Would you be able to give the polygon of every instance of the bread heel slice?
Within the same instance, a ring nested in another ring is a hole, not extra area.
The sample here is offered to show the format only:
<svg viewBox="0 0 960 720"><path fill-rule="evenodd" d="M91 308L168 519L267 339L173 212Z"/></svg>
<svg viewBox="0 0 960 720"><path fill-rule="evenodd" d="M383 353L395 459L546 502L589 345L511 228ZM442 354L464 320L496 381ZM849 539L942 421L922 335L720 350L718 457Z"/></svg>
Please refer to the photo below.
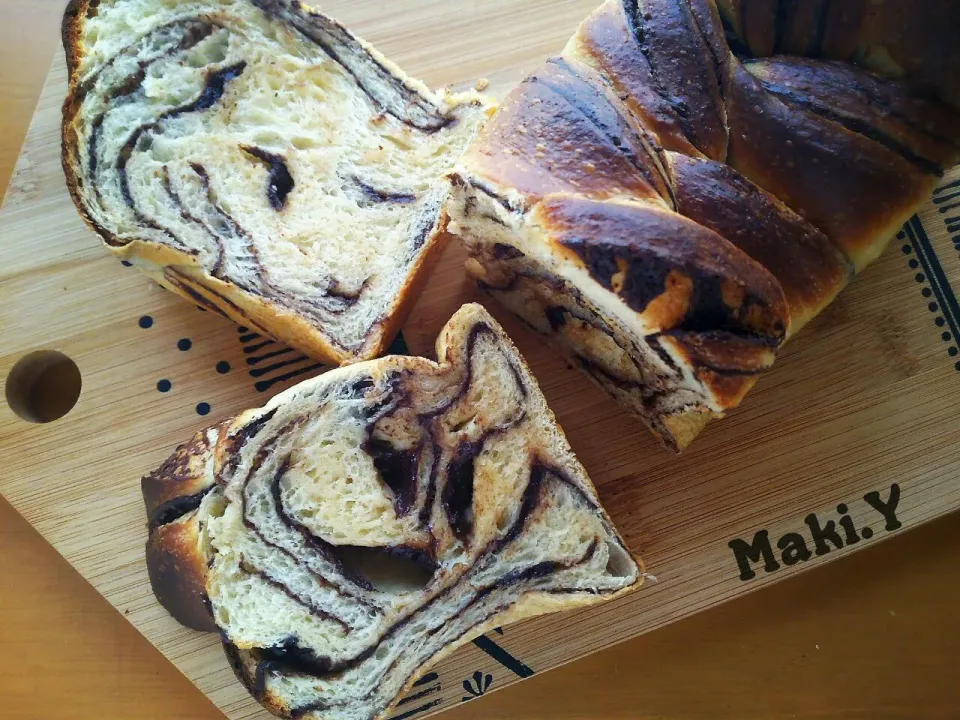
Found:
<svg viewBox="0 0 960 720"><path fill-rule="evenodd" d="M152 527L146 556L157 598L176 618L188 626L219 631L236 675L265 707L278 715L301 718L381 718L428 666L488 629L532 616L604 602L638 587L642 573L598 500L596 490L573 453L526 364L498 324L480 305L465 305L449 320L436 342L437 362L418 357L390 356L337 369L286 390L266 404L200 434L143 482Z"/></svg>

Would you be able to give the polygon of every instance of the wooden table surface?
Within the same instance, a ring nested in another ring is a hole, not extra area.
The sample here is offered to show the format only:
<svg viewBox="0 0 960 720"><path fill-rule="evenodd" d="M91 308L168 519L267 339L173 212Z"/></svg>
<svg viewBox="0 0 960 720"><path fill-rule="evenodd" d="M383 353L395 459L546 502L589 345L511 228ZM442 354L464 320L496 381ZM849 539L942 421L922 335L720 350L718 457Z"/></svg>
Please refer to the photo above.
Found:
<svg viewBox="0 0 960 720"><path fill-rule="evenodd" d="M960 521L953 515L853 556L494 694L478 702L467 703L443 716L455 720L474 718L580 718L603 717L724 720L762 718L848 718L891 719L960 718L960 602ZM220 713L41 539L37 533L0 498L0 718L218 718ZM0 0L0 192L5 188L53 52L58 50L58 26L64 0Z"/></svg>

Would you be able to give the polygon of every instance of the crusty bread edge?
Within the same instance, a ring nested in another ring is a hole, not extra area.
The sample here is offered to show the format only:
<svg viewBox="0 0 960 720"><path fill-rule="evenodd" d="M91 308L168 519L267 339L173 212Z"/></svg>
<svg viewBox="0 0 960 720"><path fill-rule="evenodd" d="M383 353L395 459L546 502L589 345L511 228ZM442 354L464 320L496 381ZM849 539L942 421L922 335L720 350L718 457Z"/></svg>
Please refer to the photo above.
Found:
<svg viewBox="0 0 960 720"><path fill-rule="evenodd" d="M150 533L145 550L146 565L152 591L163 608L179 623L191 629L206 632L218 632L217 627L210 609L206 588L208 572L206 560L199 551L201 529L199 525L198 511L194 510L181 518L157 528Z"/></svg>
<svg viewBox="0 0 960 720"><path fill-rule="evenodd" d="M152 590L160 604L176 620L189 628L209 632L217 632L207 598L206 585L208 572L207 561L202 549L202 529L198 510L215 487L217 448L222 444L223 436L233 421L229 419L219 424L199 431L188 441L180 446L155 470L141 479L141 491L147 515L148 536L145 547L145 562Z"/></svg>

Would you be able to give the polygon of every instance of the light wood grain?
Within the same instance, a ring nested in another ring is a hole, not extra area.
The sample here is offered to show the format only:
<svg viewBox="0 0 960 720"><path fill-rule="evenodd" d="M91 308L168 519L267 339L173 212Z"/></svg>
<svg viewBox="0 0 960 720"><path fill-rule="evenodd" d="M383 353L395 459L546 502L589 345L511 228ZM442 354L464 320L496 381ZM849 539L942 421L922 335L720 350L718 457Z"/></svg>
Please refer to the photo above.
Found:
<svg viewBox="0 0 960 720"><path fill-rule="evenodd" d="M659 454L630 420L606 407L591 389L539 346L539 342L516 328L515 334L627 538L639 544L661 581L637 596L643 604L618 612L511 628L502 642L539 669L736 594L743 589L730 583L730 558L713 547L736 533L779 522L793 528L809 510L827 510L857 488L880 489L887 477L904 483L904 501L915 499L907 527L950 507L956 492L956 377L904 257L892 251L790 350L736 419L717 424L701 441L711 445L695 457L678 462ZM134 623L151 625L154 640L182 658L196 644L161 617L144 591L139 563L141 520L135 479L199 422L184 395L210 390L210 361L239 350L233 329L157 292L101 254L61 196L52 142L58 99L55 92L42 109L27 166L21 165L1 234L6 264L1 292L3 328L17 327L16 337L3 344L0 377L23 352L52 337L92 373L84 373L85 393L75 412L52 426L22 428L5 406L0 417L0 445L12 459L0 480L0 488ZM939 589L934 597L951 598L947 581L955 577L941 548L957 546L956 523L946 522L867 553L886 559L871 564L861 556L817 574L831 580L820 585L796 581L613 650L609 661L540 677L481 703L468 703L456 712L535 716L549 712L567 717L659 713L674 717L767 717L799 710L809 716L835 716L832 708L868 717L949 717L959 703L944 662L952 649L955 658L956 628L945 601L916 616L910 609L914 586ZM387 51L433 82L451 82L465 78L435 56L403 48L418 32L431 34L429 12L446 3L411 3L419 9L405 21L366 27L361 3L354 23ZM525 62L535 41L523 46L518 40L530 33L551 37L541 14L502 15L489 34L505 49L488 53L481 42L464 52L478 72L506 84ZM407 329L412 344L422 348L459 298L458 261L454 250ZM808 646L820 631L841 641L813 643L831 649L822 656L847 660L836 693L817 691L823 661ZM441 672L455 702L461 677L490 662L473 648ZM215 388L214 415L231 411L256 399L248 380L240 386ZM223 682L203 647L184 664L208 686ZM123 679L126 646L102 644L108 659L98 675ZM153 388L157 372L177 373L184 394L161 401ZM73 444L49 430L82 420L93 439ZM16 552L0 578L27 577L51 558L18 565ZM899 654L917 665L908 687L893 682ZM95 716L94 705L60 703L61 717ZM149 340L132 324L145 308L158 322ZM206 716L213 710L203 704L169 710L166 717ZM106 637L136 639L108 612ZM186 330L195 343L188 362L172 346ZM24 710L16 716L41 714L33 694L20 692ZM464 28L477 28L479 14L454 13ZM36 675L3 666L2 681ZM909 649L887 657L881 651L893 639ZM916 481L931 492L908 495L905 480ZM583 7L563 3L573 27ZM33 616L37 636L56 628ZM102 297L120 297L124 306L109 311ZM807 607L827 604L825 615L811 619ZM790 666L799 675L814 668L791 690ZM99 457L105 448L124 454L113 462ZM698 633L683 629L714 616ZM851 362L850 345L859 344L859 362ZM748 645L737 663L736 638ZM806 587L794 600L784 588ZM439 43L434 53L461 51ZM508 679L495 667L495 687ZM891 581L900 594L884 596ZM780 667L768 658L793 658ZM80 693L94 703L102 693ZM788 429L793 443L777 440Z"/></svg>

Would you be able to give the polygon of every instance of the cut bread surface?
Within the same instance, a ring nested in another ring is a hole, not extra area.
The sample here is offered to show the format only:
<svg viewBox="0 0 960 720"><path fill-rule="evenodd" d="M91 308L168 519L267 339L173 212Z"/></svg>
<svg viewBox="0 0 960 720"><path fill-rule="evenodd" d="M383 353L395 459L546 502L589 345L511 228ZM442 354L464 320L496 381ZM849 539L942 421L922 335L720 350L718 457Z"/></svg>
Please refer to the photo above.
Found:
<svg viewBox="0 0 960 720"><path fill-rule="evenodd" d="M142 483L152 526L147 555L156 596L181 622L200 629L218 628L237 675L269 710L285 716L319 718L379 718L428 665L487 629L525 617L602 602L639 585L642 574L597 499L594 487L571 450L523 360L498 325L479 305L468 305L449 321L437 342L437 362L399 355L335 370L283 392L264 406L202 432Z"/></svg>
<svg viewBox="0 0 960 720"><path fill-rule="evenodd" d="M492 110L489 102L475 93L432 92L330 18L294 0L165 1L161 0L76 0L67 11L64 28L72 85L64 109L64 164L69 187L80 210L113 251L145 270L162 285L320 358L337 363L376 356L385 348L444 238L444 177Z"/></svg>

